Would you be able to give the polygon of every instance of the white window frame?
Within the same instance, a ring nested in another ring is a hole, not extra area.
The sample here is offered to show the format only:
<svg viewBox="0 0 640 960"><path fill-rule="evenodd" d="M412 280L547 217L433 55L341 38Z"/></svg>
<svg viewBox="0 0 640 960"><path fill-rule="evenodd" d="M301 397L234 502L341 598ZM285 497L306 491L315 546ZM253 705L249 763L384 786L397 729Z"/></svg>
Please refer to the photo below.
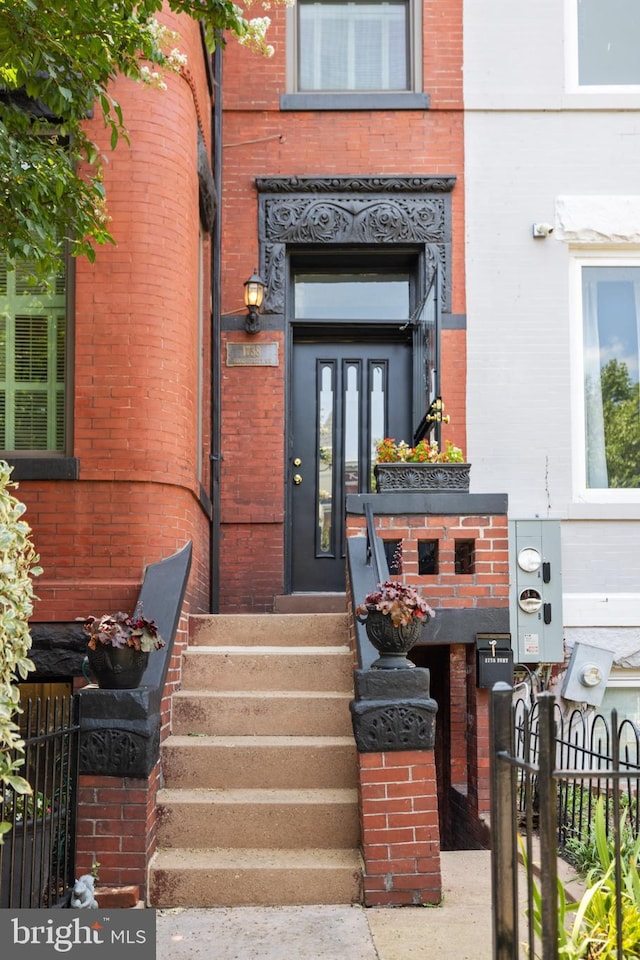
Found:
<svg viewBox="0 0 640 960"><path fill-rule="evenodd" d="M409 85L406 90L379 91L364 89L353 89L344 91L300 90L298 86L298 51L299 47L298 28L298 5L294 3L287 8L287 92L292 93L301 93L309 96L324 95L347 95L355 97L373 95L381 97L392 95L403 95L422 92L422 4L417 0L408 0L408 31Z"/></svg>
<svg viewBox="0 0 640 960"><path fill-rule="evenodd" d="M571 317L571 349L572 445L573 449L572 464L574 483L574 499L578 502L609 504L640 503L640 488L589 488L586 483L586 449L585 436L586 422L584 398L584 362L582 280L582 268L586 266L593 267L640 266L640 248L631 250L594 250L576 249L571 251L569 292Z"/></svg>
<svg viewBox="0 0 640 960"><path fill-rule="evenodd" d="M636 667L626 668L614 666L607 681L605 695L605 697L607 692L614 693L619 690L637 690L640 694L640 668ZM609 723L611 714L611 706L601 704L595 711L604 716L605 720ZM618 728L624 719L633 720L633 718L623 717L618 712ZM640 717L639 721L632 721L640 726ZM631 743L635 744L634 739Z"/></svg>
<svg viewBox="0 0 640 960"><path fill-rule="evenodd" d="M632 94L638 96L640 92L640 80L635 84L603 84L595 85L585 84L581 85L579 81L579 55L578 32L578 0L565 0L565 28L566 50L567 92L596 95L610 95L615 96Z"/></svg>

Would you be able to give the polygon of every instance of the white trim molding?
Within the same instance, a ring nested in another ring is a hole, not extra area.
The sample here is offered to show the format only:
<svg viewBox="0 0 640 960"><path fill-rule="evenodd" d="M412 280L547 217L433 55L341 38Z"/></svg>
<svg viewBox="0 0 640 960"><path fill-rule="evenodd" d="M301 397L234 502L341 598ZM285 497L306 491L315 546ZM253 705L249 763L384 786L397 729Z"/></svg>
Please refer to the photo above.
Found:
<svg viewBox="0 0 640 960"><path fill-rule="evenodd" d="M612 196L557 196L555 210L556 222L554 235L555 239L577 244L603 243L610 244L633 244L640 245L640 195L616 195Z"/></svg>
<svg viewBox="0 0 640 960"><path fill-rule="evenodd" d="M640 593L611 593L593 594L567 593L563 594L563 618L565 627L640 627Z"/></svg>

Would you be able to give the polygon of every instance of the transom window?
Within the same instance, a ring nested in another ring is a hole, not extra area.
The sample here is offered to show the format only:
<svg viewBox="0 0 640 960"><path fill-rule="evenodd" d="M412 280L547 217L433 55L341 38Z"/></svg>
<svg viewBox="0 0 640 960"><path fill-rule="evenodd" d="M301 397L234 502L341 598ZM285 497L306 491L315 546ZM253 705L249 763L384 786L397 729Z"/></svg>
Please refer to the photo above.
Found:
<svg viewBox="0 0 640 960"><path fill-rule="evenodd" d="M297 7L298 25L298 50L297 89L302 92L394 91L400 92L413 90L411 44L412 29L410 0L385 0L377 2L314 2L298 0Z"/></svg>
<svg viewBox="0 0 640 960"><path fill-rule="evenodd" d="M586 488L597 489L640 488L640 395L639 388L640 296L640 265L622 265L581 265L581 282L583 353L584 432Z"/></svg>
<svg viewBox="0 0 640 960"><path fill-rule="evenodd" d="M14 269L9 267L6 261L0 261L0 450L21 452L50 451L63 452L65 441L65 383L66 315L65 280L63 273L53 278L51 289L44 283L32 283L29 279L30 272L28 263L18 263Z"/></svg>
<svg viewBox="0 0 640 960"><path fill-rule="evenodd" d="M640 3L636 0L577 0L578 86L617 86L640 85L640 58L637 53L640 42Z"/></svg>
<svg viewBox="0 0 640 960"><path fill-rule="evenodd" d="M410 274L388 274L353 271L333 272L299 273L295 274L294 299L294 313L297 320L408 320L410 312Z"/></svg>

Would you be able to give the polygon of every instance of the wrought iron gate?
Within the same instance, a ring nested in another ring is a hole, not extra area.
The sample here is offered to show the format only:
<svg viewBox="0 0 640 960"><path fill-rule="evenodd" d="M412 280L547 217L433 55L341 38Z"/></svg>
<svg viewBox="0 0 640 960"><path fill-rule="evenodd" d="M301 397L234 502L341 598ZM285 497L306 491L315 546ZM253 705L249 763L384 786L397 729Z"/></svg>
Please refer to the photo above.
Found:
<svg viewBox="0 0 640 960"><path fill-rule="evenodd" d="M21 796L8 787L0 797L0 819L9 821L12 826L0 848L0 908L42 908L58 906L69 887L73 885L75 870L75 839L79 730L77 712L77 698L29 700L20 719L25 744L24 765L19 772L32 785L32 796Z"/></svg>

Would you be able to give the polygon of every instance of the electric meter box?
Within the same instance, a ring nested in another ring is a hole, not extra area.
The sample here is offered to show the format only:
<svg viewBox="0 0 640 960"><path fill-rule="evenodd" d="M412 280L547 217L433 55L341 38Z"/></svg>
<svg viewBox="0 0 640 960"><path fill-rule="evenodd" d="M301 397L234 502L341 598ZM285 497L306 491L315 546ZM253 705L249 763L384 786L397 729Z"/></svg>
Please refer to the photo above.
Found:
<svg viewBox="0 0 640 960"><path fill-rule="evenodd" d="M560 520L523 520L509 521L510 603L510 619L515 659L515 663L555 663L564 661L560 528Z"/></svg>

